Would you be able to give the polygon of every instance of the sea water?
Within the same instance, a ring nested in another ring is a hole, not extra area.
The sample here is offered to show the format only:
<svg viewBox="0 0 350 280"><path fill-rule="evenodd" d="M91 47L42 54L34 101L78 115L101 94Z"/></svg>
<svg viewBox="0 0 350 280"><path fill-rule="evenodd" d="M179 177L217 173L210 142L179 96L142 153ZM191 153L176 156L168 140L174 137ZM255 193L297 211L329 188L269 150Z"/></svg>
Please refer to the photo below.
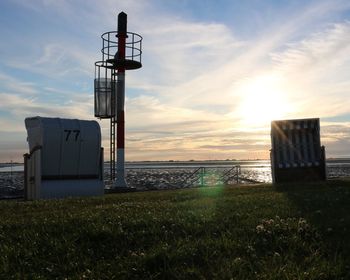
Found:
<svg viewBox="0 0 350 280"><path fill-rule="evenodd" d="M199 168L203 168L209 172L212 170L228 170L235 166L240 166L241 176L254 181L263 182L271 182L271 166L269 160L226 160L224 161L155 161L133 162L127 162L125 166L126 168L126 173L135 176L139 173L139 174L143 173L143 176L157 174L157 178L161 179L161 174L169 174L173 173L177 174L181 173L189 173ZM350 159L328 159L326 163L327 169L327 174L329 178L350 176ZM0 164L0 173L14 173L23 172L23 164L12 164ZM108 162L105 162L104 167L105 173L108 177L110 167Z"/></svg>

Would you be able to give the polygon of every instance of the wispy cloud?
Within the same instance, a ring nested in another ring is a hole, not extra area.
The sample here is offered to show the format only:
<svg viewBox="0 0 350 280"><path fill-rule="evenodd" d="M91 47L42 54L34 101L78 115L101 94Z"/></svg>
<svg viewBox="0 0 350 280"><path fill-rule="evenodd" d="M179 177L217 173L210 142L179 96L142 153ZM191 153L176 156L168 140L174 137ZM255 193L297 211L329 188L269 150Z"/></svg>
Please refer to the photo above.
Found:
<svg viewBox="0 0 350 280"><path fill-rule="evenodd" d="M41 49L41 53L25 58L20 57L8 59L7 65L14 68L20 69L39 74L54 79L56 78L65 79L69 78L70 82L74 79L87 79L93 75L94 63L96 59L96 54L85 50L83 46L73 46L68 42L52 42L39 47Z"/></svg>
<svg viewBox="0 0 350 280"><path fill-rule="evenodd" d="M0 88L5 88L5 89L18 94L29 95L37 94L38 92L36 85L34 82L27 82L19 79L13 76L5 74L0 72L0 81L1 83Z"/></svg>
<svg viewBox="0 0 350 280"><path fill-rule="evenodd" d="M346 22L335 24L327 29L312 35L310 38L307 38L298 43L290 44L288 49L284 52L272 54L272 58L276 63L275 69L288 78L290 95L296 100L303 100L303 106L299 106L299 110L309 115L311 113L326 117L343 114L349 111L349 105L347 89L350 85L347 75L350 65L350 60L349 56L350 50L350 22ZM309 111L311 105L313 110Z"/></svg>
<svg viewBox="0 0 350 280"><path fill-rule="evenodd" d="M12 94L4 93L0 93L0 100L1 98L0 108L3 113L7 113L9 118L14 118L18 121L23 121L25 117L36 116L63 116L69 118L81 118L85 119L89 116L92 99L81 101L83 100L70 100L67 102L59 105L51 103L44 103L37 100L37 98L28 98Z"/></svg>
<svg viewBox="0 0 350 280"><path fill-rule="evenodd" d="M350 153L349 154L350 140L350 122L321 122L321 129L322 143L326 148L326 155L333 157L349 157Z"/></svg>

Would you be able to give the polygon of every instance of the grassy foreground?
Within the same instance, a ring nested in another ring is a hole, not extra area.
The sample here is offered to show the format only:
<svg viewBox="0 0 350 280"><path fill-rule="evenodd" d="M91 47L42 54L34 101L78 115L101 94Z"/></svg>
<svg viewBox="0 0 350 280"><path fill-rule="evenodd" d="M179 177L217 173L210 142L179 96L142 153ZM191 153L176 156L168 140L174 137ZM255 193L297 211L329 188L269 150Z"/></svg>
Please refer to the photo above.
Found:
<svg viewBox="0 0 350 280"><path fill-rule="evenodd" d="M177 279L350 279L350 181L343 180L324 183L285 185L277 188L270 185L231 187L217 187L167 191L106 195L100 198L56 200L32 202L0 201L0 279Z"/></svg>

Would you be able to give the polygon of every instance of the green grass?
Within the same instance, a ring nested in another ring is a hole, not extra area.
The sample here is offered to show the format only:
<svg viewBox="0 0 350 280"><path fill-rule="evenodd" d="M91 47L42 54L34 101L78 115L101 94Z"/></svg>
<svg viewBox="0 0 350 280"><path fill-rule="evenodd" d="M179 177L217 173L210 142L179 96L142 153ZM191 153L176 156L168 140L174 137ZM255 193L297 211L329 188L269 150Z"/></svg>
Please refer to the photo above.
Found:
<svg viewBox="0 0 350 280"><path fill-rule="evenodd" d="M107 195L101 198L72 199L28 202L0 201L0 279L159 279L350 279L350 181L343 180L324 183L285 185L277 187L266 185L231 187L213 187L181 190Z"/></svg>

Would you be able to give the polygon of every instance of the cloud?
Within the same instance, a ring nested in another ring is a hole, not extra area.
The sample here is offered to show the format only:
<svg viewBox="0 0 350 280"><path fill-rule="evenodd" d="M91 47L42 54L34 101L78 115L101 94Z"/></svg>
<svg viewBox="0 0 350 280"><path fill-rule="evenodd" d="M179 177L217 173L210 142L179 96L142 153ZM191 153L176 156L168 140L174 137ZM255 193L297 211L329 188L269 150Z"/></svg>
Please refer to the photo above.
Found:
<svg viewBox="0 0 350 280"><path fill-rule="evenodd" d="M288 78L290 86L289 93L293 97L294 101L297 99L302 100L304 104L300 106L300 111L305 112L309 112L308 108L313 107L312 113L324 117L329 117L343 114L349 112L349 104L346 89L350 87L350 83L346 74L350 69L350 60L349 56L350 50L350 22L337 23L325 30L312 35L311 37L290 45L286 51L279 53L272 54L272 58L275 63L276 71Z"/></svg>
<svg viewBox="0 0 350 280"><path fill-rule="evenodd" d="M246 131L242 131L234 130L229 124L225 117L219 114L213 114L206 112L168 106L153 97L144 96L139 98L129 99L127 103L127 131L126 135L127 145L127 160L141 159L146 160L150 153L153 152L162 159L170 158L175 159L180 159L181 155L185 154L196 159L206 159L206 155L216 153L216 158L226 158L229 152L231 158L235 157L237 151L241 154L246 153L243 157L248 158L267 157L270 143L268 135L263 136L260 130ZM145 118L148 121L142 122ZM265 148L263 153L262 147Z"/></svg>
<svg viewBox="0 0 350 280"><path fill-rule="evenodd" d="M38 93L38 91L36 87L36 84L32 82L25 82L20 79L17 78L0 72L0 75L1 87L4 88L9 91L20 94L27 95L34 95Z"/></svg>
<svg viewBox="0 0 350 280"><path fill-rule="evenodd" d="M321 122L321 135L322 145L325 145L326 149L326 157L345 157L350 158L350 149L349 151L350 143L350 122Z"/></svg>
<svg viewBox="0 0 350 280"><path fill-rule="evenodd" d="M73 99L64 104L57 106L57 104L45 103L39 101L35 98L28 98L12 94L0 93L0 100L1 98L0 108L2 112L8 113L8 116L15 117L15 119L23 121L24 117L35 116L59 116L67 118L81 118L85 119L88 118L92 100L85 100L84 102L80 99L73 100Z"/></svg>
<svg viewBox="0 0 350 280"><path fill-rule="evenodd" d="M96 54L88 51L83 48L83 46L73 46L68 42L54 42L45 44L41 48L41 54L29 56L25 58L20 57L7 61L7 65L14 68L25 70L29 72L35 73L54 79L69 79L69 81L76 79L80 80L89 78L93 78L94 65Z"/></svg>

